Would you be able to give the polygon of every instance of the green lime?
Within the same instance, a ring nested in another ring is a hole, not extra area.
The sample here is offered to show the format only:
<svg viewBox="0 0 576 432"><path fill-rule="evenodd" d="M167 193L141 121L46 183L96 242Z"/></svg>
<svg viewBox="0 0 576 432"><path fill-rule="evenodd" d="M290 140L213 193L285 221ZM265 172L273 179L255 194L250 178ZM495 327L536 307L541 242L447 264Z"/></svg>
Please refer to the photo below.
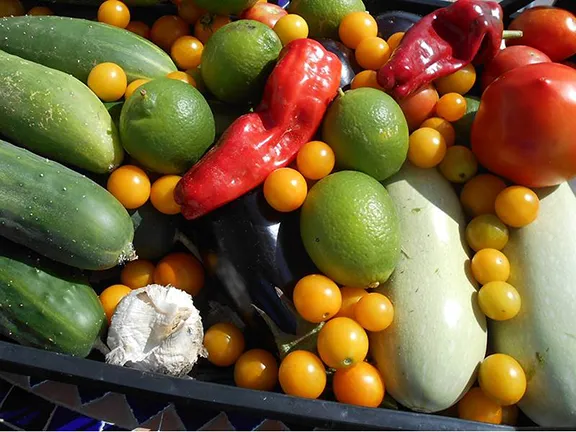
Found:
<svg viewBox="0 0 576 432"><path fill-rule="evenodd" d="M465 96L466 104L466 112L464 116L453 124L456 134L456 142L462 145L470 147L470 140L472 125L473 123L480 104L480 98L472 96Z"/></svg>
<svg viewBox="0 0 576 432"><path fill-rule="evenodd" d="M341 171L330 175L321 180L312 187L301 210L300 223L301 235L305 249L316 266L327 276L342 285L354 287L375 287L387 281L394 269L400 257L400 244L399 221L393 202L384 186L372 177L357 171Z"/></svg>
<svg viewBox="0 0 576 432"><path fill-rule="evenodd" d="M210 13L222 15L232 15L230 14L240 15L241 12L251 7L256 4L258 0L194 0L194 3L198 8L203 9Z"/></svg>
<svg viewBox="0 0 576 432"><path fill-rule="evenodd" d="M366 9L362 0L292 0L288 9L289 13L299 15L305 19L309 27L309 37L314 38L320 38L339 39L338 30L340 23L345 16L352 12L365 11Z"/></svg>
<svg viewBox="0 0 576 432"><path fill-rule="evenodd" d="M275 32L266 25L254 20L239 20L226 25L215 32L208 41L203 51L201 73L205 84L209 91L220 100L229 103L246 103L260 100L268 76L272 70L282 48L281 42Z"/></svg>
<svg viewBox="0 0 576 432"><path fill-rule="evenodd" d="M181 81L167 78L159 78L142 85L124 104L120 118L120 134L123 146L128 153L147 169L164 174L181 174L197 162L212 144L215 137L215 122L210 107L202 95L192 86Z"/></svg>
<svg viewBox="0 0 576 432"><path fill-rule="evenodd" d="M401 109L394 99L382 91L371 88L359 88L354 90L350 90L338 98L330 107L325 118L322 131L323 140L330 145L335 154L338 168L360 171L372 176L377 180L382 181L396 173L401 167L406 159L409 145L409 132L406 120Z"/></svg>

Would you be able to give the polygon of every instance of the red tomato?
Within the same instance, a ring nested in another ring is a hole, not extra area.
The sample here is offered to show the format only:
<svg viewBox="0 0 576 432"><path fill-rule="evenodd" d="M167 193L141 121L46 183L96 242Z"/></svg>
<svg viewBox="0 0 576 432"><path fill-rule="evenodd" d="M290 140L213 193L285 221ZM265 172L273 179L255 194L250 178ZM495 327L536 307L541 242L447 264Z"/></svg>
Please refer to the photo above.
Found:
<svg viewBox="0 0 576 432"><path fill-rule="evenodd" d="M515 45L500 51L486 67L482 75L482 89L484 90L491 83L506 72L515 68L529 64L551 62L550 58L540 50L530 47L522 45Z"/></svg>
<svg viewBox="0 0 576 432"><path fill-rule="evenodd" d="M253 20L258 21L266 25L271 28L273 28L277 21L284 16L288 14L286 10L279 6L274 4L268 3L256 3L254 6L246 10L242 13L241 18Z"/></svg>
<svg viewBox="0 0 576 432"><path fill-rule="evenodd" d="M523 66L510 71L491 84L483 94L480 106L473 124L471 138L472 149L481 165L494 173L526 187L544 187L557 185L576 176L576 108L576 70L558 63L541 63Z"/></svg>
<svg viewBox="0 0 576 432"><path fill-rule="evenodd" d="M553 62L558 62L568 58L576 53L576 16L569 11L559 8L548 6L541 6L527 9L511 22L509 30L522 30L524 35L520 38L507 41L507 46L516 45L526 45L540 50L550 57Z"/></svg>

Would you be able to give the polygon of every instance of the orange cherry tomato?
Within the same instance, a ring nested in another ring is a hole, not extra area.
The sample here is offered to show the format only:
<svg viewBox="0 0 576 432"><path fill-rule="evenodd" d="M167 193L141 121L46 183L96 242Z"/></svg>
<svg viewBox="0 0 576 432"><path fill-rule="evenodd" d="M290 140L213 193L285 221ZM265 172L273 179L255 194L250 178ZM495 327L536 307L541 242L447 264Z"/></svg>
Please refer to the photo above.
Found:
<svg viewBox="0 0 576 432"><path fill-rule="evenodd" d="M157 45L166 51L170 51L173 43L180 37L190 34L189 24L180 17L175 15L166 15L157 19L152 26L150 33L151 40Z"/></svg>
<svg viewBox="0 0 576 432"><path fill-rule="evenodd" d="M409 139L408 160L414 165L421 168L431 168L436 166L441 163L445 156L447 149L445 141L440 132L431 128L426 127L415 130L410 136Z"/></svg>
<svg viewBox="0 0 576 432"><path fill-rule="evenodd" d="M509 239L509 232L508 228L496 215L490 214L483 214L472 219L466 228L465 235L469 246L475 251L488 248L502 250L506 245Z"/></svg>
<svg viewBox="0 0 576 432"><path fill-rule="evenodd" d="M138 88L142 85L150 81L149 79L136 79L127 86L124 96L125 100L129 99L137 88Z"/></svg>
<svg viewBox="0 0 576 432"><path fill-rule="evenodd" d="M206 11L198 7L194 2L194 0L182 0L178 5L178 15L185 21L189 24L194 25Z"/></svg>
<svg viewBox="0 0 576 432"><path fill-rule="evenodd" d="M104 102L111 102L116 101L123 97L127 88L127 78L125 73L121 67L114 63L106 62L97 65L90 71L87 82L89 88Z"/></svg>
<svg viewBox="0 0 576 432"><path fill-rule="evenodd" d="M507 355L498 353L486 357L480 365L478 376L478 380L480 387L486 395L502 406L511 405L515 404L521 400L525 393L527 384L526 377L523 369L519 363L513 358Z"/></svg>
<svg viewBox="0 0 576 432"><path fill-rule="evenodd" d="M446 143L446 147L448 148L453 146L455 142L455 130L451 123L444 119L439 117L431 117L424 121L420 126L420 128L428 127L437 130L443 137Z"/></svg>
<svg viewBox="0 0 576 432"><path fill-rule="evenodd" d="M373 70L377 70L383 66L389 59L391 54L391 50L386 41L378 37L369 37L361 41L357 47L355 53L355 57L358 64L364 69Z"/></svg>
<svg viewBox="0 0 576 432"><path fill-rule="evenodd" d="M151 190L150 199L153 206L161 213L169 215L174 215L180 213L181 209L179 205L176 202L174 196L174 189L182 177L175 175L165 175L156 180L152 185Z"/></svg>
<svg viewBox="0 0 576 432"><path fill-rule="evenodd" d="M27 15L34 16L50 16L54 15L54 13L50 8L42 6L35 6L28 11Z"/></svg>
<svg viewBox="0 0 576 432"><path fill-rule="evenodd" d="M376 37L378 33L378 25L376 21L369 13L360 11L347 14L340 23L339 28L339 35L340 39L348 48L355 49L365 39L372 37Z"/></svg>
<svg viewBox="0 0 576 432"><path fill-rule="evenodd" d="M437 92L433 86L429 85L417 91L399 102L399 104L406 118L410 131L417 129L426 119L433 116L439 97Z"/></svg>
<svg viewBox="0 0 576 432"><path fill-rule="evenodd" d="M144 171L139 167L131 165L124 165L112 172L107 182L107 189L126 209L135 209L140 207L146 203L150 195L150 180Z"/></svg>
<svg viewBox="0 0 576 432"><path fill-rule="evenodd" d="M121 283L133 289L141 288L151 284L154 282L154 275L155 265L148 260L138 259L139 260L132 261L126 264L122 270L120 275Z"/></svg>
<svg viewBox="0 0 576 432"><path fill-rule="evenodd" d="M175 41L171 48L171 57L180 69L191 69L196 67L200 64L203 50L204 48L203 44L196 38L192 36L182 36Z"/></svg>
<svg viewBox="0 0 576 432"><path fill-rule="evenodd" d="M208 13L203 15L200 19L196 21L194 28L194 36L198 39L205 45L212 35L219 29L225 25L230 23L231 21L230 17L226 16L219 15L215 15Z"/></svg>
<svg viewBox="0 0 576 432"><path fill-rule="evenodd" d="M265 199L271 207L280 212L290 212L296 210L303 204L306 198L308 190L306 181L302 175L298 171L291 168L281 168L272 172L265 180L263 190Z"/></svg>
<svg viewBox="0 0 576 432"><path fill-rule="evenodd" d="M466 393L466 395L458 402L458 414L461 419L486 423L497 424L501 424L502 420L502 407L485 394L480 387L474 387Z"/></svg>
<svg viewBox="0 0 576 432"><path fill-rule="evenodd" d="M377 368L366 362L362 361L348 368L338 369L333 376L333 390L337 401L343 403L360 406L376 408L382 403L385 393L385 387L380 373Z"/></svg>
<svg viewBox="0 0 576 432"><path fill-rule="evenodd" d="M394 316L394 309L390 300L385 296L379 293L374 292L363 296L356 304L354 308L354 318L364 329L373 332L383 331L392 324Z"/></svg>
<svg viewBox="0 0 576 432"><path fill-rule="evenodd" d="M97 13L98 21L104 23L121 28L126 28L130 21L130 12L127 6L122 2L118 0L105 0L100 6Z"/></svg>
<svg viewBox="0 0 576 432"><path fill-rule="evenodd" d="M304 398L317 399L323 392L325 388L327 379L325 368L321 360L314 354L308 351L300 350L290 352L282 361L279 370L279 382L284 393L290 395Z"/></svg>
<svg viewBox="0 0 576 432"><path fill-rule="evenodd" d="M144 38L149 39L150 37L150 28L146 23L139 21L130 21L128 25L126 26L126 30L128 30Z"/></svg>
<svg viewBox="0 0 576 432"><path fill-rule="evenodd" d="M167 78L178 80L196 87L196 82L194 78L190 75L184 72L180 71L175 71L175 72L168 73Z"/></svg>
<svg viewBox="0 0 576 432"><path fill-rule="evenodd" d="M235 365L234 372L234 379L236 386L255 390L266 391L270 391L274 389L278 380L278 365L276 360L272 354L267 351L260 349L252 349L242 354L238 359Z"/></svg>
<svg viewBox="0 0 576 432"><path fill-rule="evenodd" d="M303 176L311 180L318 180L324 178L332 172L335 164L335 156L333 151L329 145L321 141L312 141L305 144L299 151L297 155L297 168Z"/></svg>
<svg viewBox="0 0 576 432"><path fill-rule="evenodd" d="M204 269L199 261L192 254L176 252L168 255L161 260L157 265L154 274L154 283L161 285L170 285L187 292L192 296L197 295L203 287L205 279Z"/></svg>
<svg viewBox="0 0 576 432"><path fill-rule="evenodd" d="M359 88L366 87L374 88L380 90L384 89L378 84L377 79L377 72L373 70L365 70L358 73L353 79L351 83L351 89L355 89Z"/></svg>
<svg viewBox="0 0 576 432"><path fill-rule="evenodd" d="M108 287L100 294L99 298L109 323L110 323L113 315L118 305L122 299L132 291L129 287L121 284L117 284Z"/></svg>
<svg viewBox="0 0 576 432"><path fill-rule="evenodd" d="M449 93L456 93L463 95L469 92L476 82L476 72L474 67L472 64L468 64L459 70L447 76L435 80L434 84L438 92L442 95Z"/></svg>
<svg viewBox="0 0 576 432"><path fill-rule="evenodd" d="M503 180L496 176L491 174L481 174L469 180L464 186L460 195L460 200L466 212L471 216L478 216L484 214L495 214L495 204L496 198L500 192L507 187Z"/></svg>
<svg viewBox="0 0 576 432"><path fill-rule="evenodd" d="M446 179L453 183L464 183L472 178L476 175L478 168L478 164L475 156L469 148L461 145L455 145L447 149L445 156L439 166L440 171Z"/></svg>
<svg viewBox="0 0 576 432"><path fill-rule="evenodd" d="M333 317L340 309L342 302L341 292L338 286L330 279L323 275L314 274L306 276L299 280L294 289L293 294L293 299L294 305L298 313L307 321L314 323L325 321Z"/></svg>
<svg viewBox="0 0 576 432"><path fill-rule="evenodd" d="M510 273L510 264L506 256L502 252L495 249L486 248L478 251L471 260L471 268L474 278L482 285L489 283L489 282L500 281L504 282L508 280Z"/></svg>
<svg viewBox="0 0 576 432"><path fill-rule="evenodd" d="M318 336L317 347L320 357L327 366L337 369L348 367L364 360L368 352L368 337L364 329L355 321L349 318L343 317L337 317L327 322L320 331Z"/></svg>
<svg viewBox="0 0 576 432"><path fill-rule="evenodd" d="M457 93L446 93L439 99L436 108L436 112L438 116L447 120L447 121L454 122L460 119L465 115L467 106L466 99L461 95Z"/></svg>
<svg viewBox="0 0 576 432"><path fill-rule="evenodd" d="M245 341L243 333L235 325L228 323L218 323L211 326L206 332L204 336L203 344L208 353L208 360L214 365L222 367L227 367L233 365L239 358L244 351L245 347Z"/></svg>
<svg viewBox="0 0 576 432"><path fill-rule="evenodd" d="M510 186L499 193L496 198L495 203L495 210L498 217L506 224L515 228L520 228L533 222L537 217L539 210L540 203L537 195L532 190L522 186Z"/></svg>
<svg viewBox="0 0 576 432"><path fill-rule="evenodd" d="M514 318L519 312L521 308L521 298L517 290L511 285L505 282L499 281L494 281L486 284L478 291L478 303L483 313L490 319L500 321L508 320Z"/></svg>
<svg viewBox="0 0 576 432"><path fill-rule="evenodd" d="M25 10L23 6L19 0L2 0L0 3L0 18L4 17L17 16L21 16L25 14Z"/></svg>
<svg viewBox="0 0 576 432"><path fill-rule="evenodd" d="M392 54L399 45L405 33L403 32L398 32L393 34L388 38L387 42L390 48Z"/></svg>
<svg viewBox="0 0 576 432"><path fill-rule="evenodd" d="M307 38L309 33L309 28L307 22L301 16L294 14L288 14L281 17L275 24L273 29L281 41L284 47L293 40Z"/></svg>
<svg viewBox="0 0 576 432"><path fill-rule="evenodd" d="M369 293L364 288L345 287L341 288L342 303L341 307L339 311L334 317L346 317L351 319L355 319L354 309L358 301L363 297Z"/></svg>

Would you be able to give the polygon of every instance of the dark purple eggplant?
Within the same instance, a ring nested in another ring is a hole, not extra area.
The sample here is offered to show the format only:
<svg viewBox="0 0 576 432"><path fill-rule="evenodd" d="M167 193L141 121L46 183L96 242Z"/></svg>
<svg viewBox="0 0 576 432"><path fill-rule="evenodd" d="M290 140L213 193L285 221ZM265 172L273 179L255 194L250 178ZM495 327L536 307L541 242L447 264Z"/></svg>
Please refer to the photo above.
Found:
<svg viewBox="0 0 576 432"><path fill-rule="evenodd" d="M378 24L378 36L386 40L395 33L400 32L405 32L423 17L421 15L403 11L389 11L378 15L375 18Z"/></svg>
<svg viewBox="0 0 576 432"><path fill-rule="evenodd" d="M335 41L331 39L317 39L324 47L327 50L338 56L343 65L340 86L343 88L349 85L355 76L357 71L362 70L356 63L353 51L340 42Z"/></svg>
<svg viewBox="0 0 576 432"><path fill-rule="evenodd" d="M308 256L301 241L299 231L299 212L285 213L276 212L266 203L261 187L193 222L188 223L184 231L197 246L206 265L209 280L224 290L241 318L250 326L262 326L259 316L252 304L264 311L277 325L283 332L295 334L297 328L297 319L293 312L279 297L276 288L280 290L290 299L294 286L301 277L318 271Z"/></svg>

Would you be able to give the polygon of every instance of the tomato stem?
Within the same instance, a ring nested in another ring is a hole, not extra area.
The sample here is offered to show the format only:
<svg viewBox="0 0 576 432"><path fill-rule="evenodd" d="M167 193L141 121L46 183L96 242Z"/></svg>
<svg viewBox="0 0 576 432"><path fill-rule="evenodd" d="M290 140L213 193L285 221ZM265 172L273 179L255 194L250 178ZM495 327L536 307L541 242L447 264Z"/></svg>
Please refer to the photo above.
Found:
<svg viewBox="0 0 576 432"><path fill-rule="evenodd" d="M520 38L523 37L523 32L519 30L504 30L502 36L503 40L514 39Z"/></svg>

